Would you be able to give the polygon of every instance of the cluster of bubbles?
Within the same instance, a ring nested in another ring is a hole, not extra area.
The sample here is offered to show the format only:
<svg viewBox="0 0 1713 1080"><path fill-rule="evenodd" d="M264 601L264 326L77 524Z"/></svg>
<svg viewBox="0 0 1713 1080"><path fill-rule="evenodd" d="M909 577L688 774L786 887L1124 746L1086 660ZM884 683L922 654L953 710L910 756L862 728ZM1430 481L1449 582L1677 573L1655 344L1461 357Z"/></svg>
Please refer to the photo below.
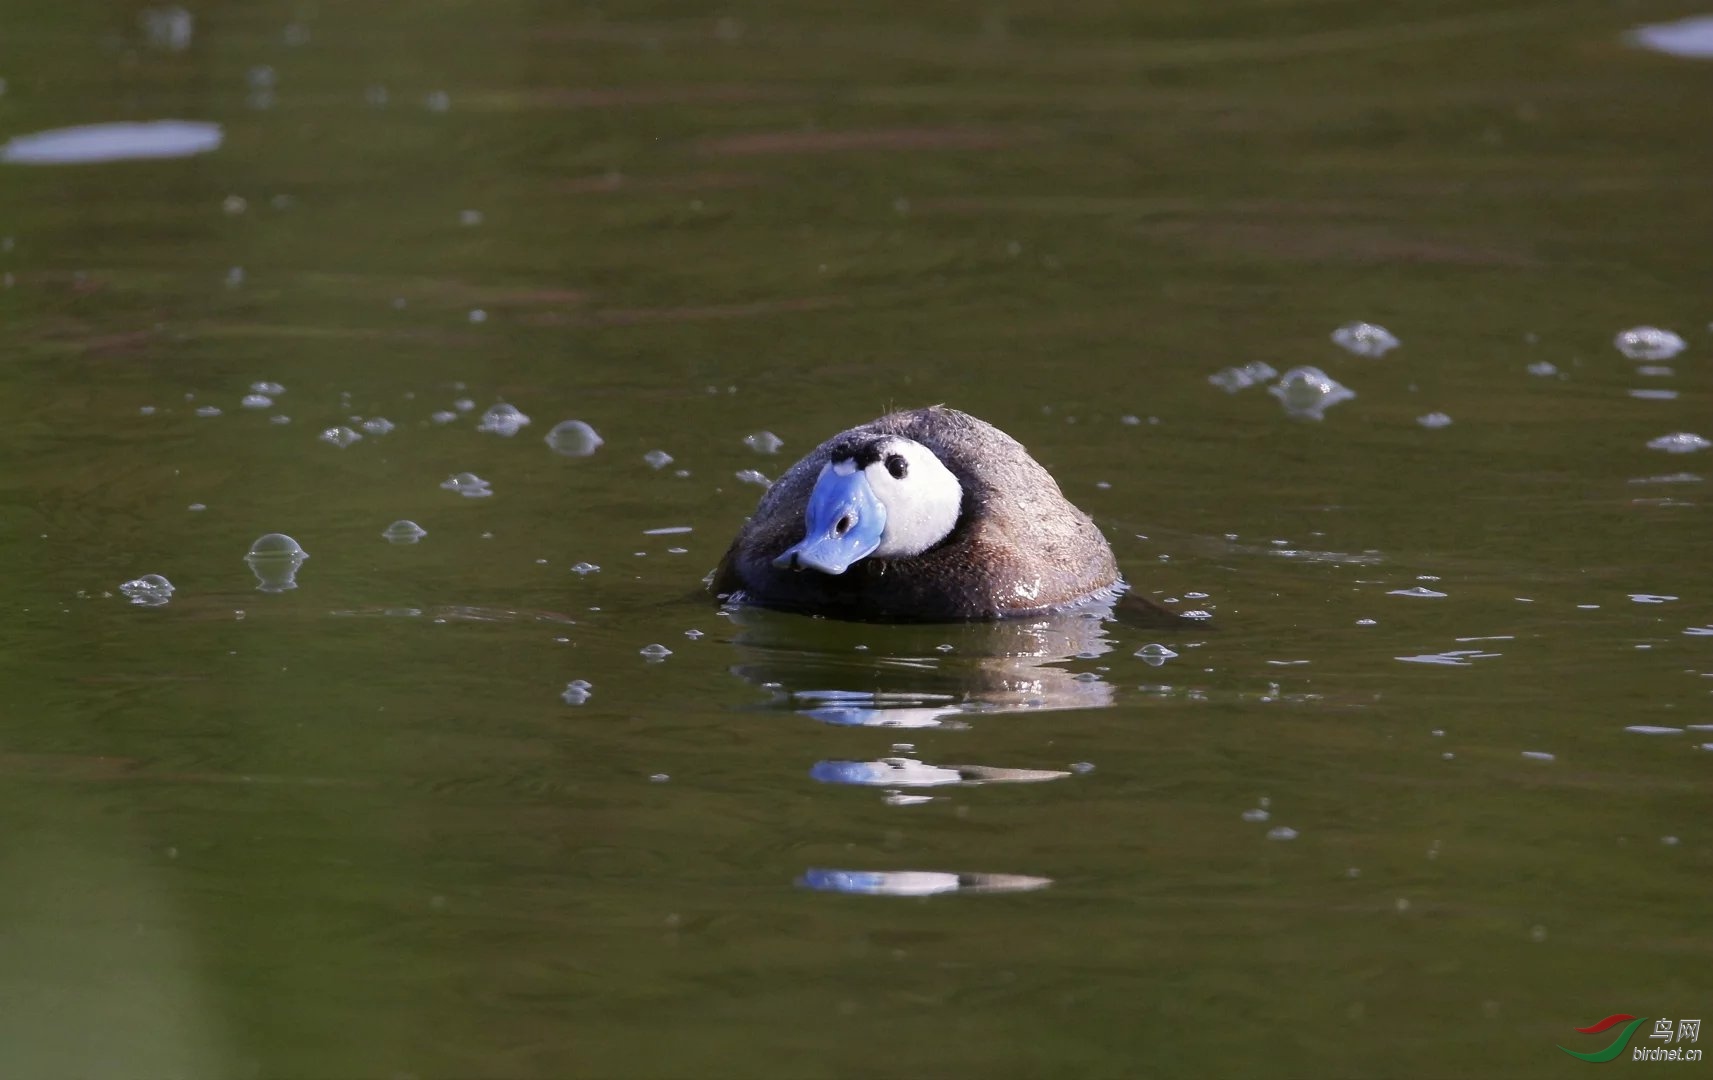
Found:
<svg viewBox="0 0 1713 1080"><path fill-rule="evenodd" d="M491 496L493 493L489 482L471 472L464 472L450 476L439 485L442 489L450 491L467 498L483 498Z"/></svg>
<svg viewBox="0 0 1713 1080"><path fill-rule="evenodd" d="M1220 370L1208 376L1208 382L1232 394L1271 382L1268 391L1292 418L1319 421L1333 405L1356 398L1356 393L1320 368L1306 365L1291 368L1281 375L1266 361L1254 361ZM1637 374L1668 377L1674 370L1658 362L1672 359L1688 347L1682 337L1673 331L1643 324L1618 332L1613 344L1623 356L1639 362ZM1381 358L1401 344L1398 337L1381 325L1358 320L1339 327L1330 334L1332 342L1349 353L1366 358ZM1678 454L1707 448L1710 444L1703 436L1682 432L1654 439L1648 446ZM1417 417L1418 425L1435 430L1452 425L1452 418L1442 411L1432 411ZM1546 377L1559 375L1558 366L1541 359L1526 366L1530 374ZM1633 397L1669 400L1679 396L1675 390L1631 390Z"/></svg>
<svg viewBox="0 0 1713 1080"><path fill-rule="evenodd" d="M1288 371L1267 391L1281 402L1287 413L1294 418L1321 421L1327 408L1356 397L1355 392L1342 384L1319 368L1311 366L1299 366Z"/></svg>
<svg viewBox="0 0 1713 1080"><path fill-rule="evenodd" d="M1631 360L1654 361L1670 359L1682 352L1687 346L1683 338L1675 332L1651 326L1639 326L1619 332L1614 339L1614 345L1620 353Z"/></svg>
<svg viewBox="0 0 1713 1080"><path fill-rule="evenodd" d="M1649 448L1676 454L1689 453L1708 449L1713 443L1705 437L1690 432L1677 432L1658 437L1648 442Z"/></svg>
<svg viewBox="0 0 1713 1080"><path fill-rule="evenodd" d="M1379 358L1400 345L1398 338L1384 327L1361 320L1343 325L1332 332L1331 339L1337 345L1355 355L1371 358Z"/></svg>
<svg viewBox="0 0 1713 1080"><path fill-rule="evenodd" d="M171 582L164 575L149 573L119 585L119 591L135 605L150 607L163 606L169 602L175 590Z"/></svg>
<svg viewBox="0 0 1713 1080"><path fill-rule="evenodd" d="M505 437L513 437L524 427L532 423L531 418L513 405L502 403L489 407L480 419L476 430Z"/></svg>
<svg viewBox="0 0 1713 1080"><path fill-rule="evenodd" d="M1230 393L1269 383L1268 393L1278 399L1288 415L1297 419L1320 421L1332 406L1354 398L1356 394L1319 367L1308 365L1293 366L1282 375L1271 365L1263 361L1252 362L1223 369L1207 377L1210 383ZM1385 328L1371 323L1358 321L1341 326L1331 333L1333 343L1355 355L1378 359L1400 344L1398 338Z"/></svg>
<svg viewBox="0 0 1713 1080"><path fill-rule="evenodd" d="M244 560L256 577L258 591L277 593L295 589L297 572L309 555L296 540L282 533L268 533L256 539L244 556ZM150 607L165 606L176 592L173 584L163 575L150 573L122 583L118 591L134 605Z"/></svg>

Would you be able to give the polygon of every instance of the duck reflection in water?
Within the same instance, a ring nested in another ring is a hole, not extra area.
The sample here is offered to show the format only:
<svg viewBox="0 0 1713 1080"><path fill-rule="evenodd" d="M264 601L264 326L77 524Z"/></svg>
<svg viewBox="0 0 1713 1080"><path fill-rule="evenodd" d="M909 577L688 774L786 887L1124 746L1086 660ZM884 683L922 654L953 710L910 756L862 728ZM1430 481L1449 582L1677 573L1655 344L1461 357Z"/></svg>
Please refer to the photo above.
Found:
<svg viewBox="0 0 1713 1080"><path fill-rule="evenodd" d="M740 677L775 692L775 703L828 724L919 729L966 726L968 717L982 714L1109 707L1113 702L1113 687L1094 672L1074 672L1060 665L1075 659L1094 660L1114 649L1106 629L1113 605L1107 603L1036 617L980 623L887 626L805 618L751 607L729 608L741 660L732 670Z"/></svg>

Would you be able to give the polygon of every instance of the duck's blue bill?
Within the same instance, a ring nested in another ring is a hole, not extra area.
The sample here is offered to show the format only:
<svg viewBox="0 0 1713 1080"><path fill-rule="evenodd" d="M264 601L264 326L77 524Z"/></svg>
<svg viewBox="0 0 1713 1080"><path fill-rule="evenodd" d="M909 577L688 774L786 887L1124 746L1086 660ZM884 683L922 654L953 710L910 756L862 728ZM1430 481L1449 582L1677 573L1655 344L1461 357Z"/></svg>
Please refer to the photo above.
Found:
<svg viewBox="0 0 1713 1080"><path fill-rule="evenodd" d="M830 464L824 467L809 498L805 514L805 538L774 559L774 565L782 568L805 567L833 575L843 574L850 565L872 553L880 544L886 521L885 508L873 491L863 470L857 469L842 473Z"/></svg>

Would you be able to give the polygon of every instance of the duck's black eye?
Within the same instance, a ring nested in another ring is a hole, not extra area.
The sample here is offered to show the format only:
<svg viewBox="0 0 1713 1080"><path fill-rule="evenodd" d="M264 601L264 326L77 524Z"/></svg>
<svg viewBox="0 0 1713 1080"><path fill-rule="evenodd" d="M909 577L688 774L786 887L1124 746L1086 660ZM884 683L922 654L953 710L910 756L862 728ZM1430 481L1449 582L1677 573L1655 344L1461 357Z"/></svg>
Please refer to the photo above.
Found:
<svg viewBox="0 0 1713 1080"><path fill-rule="evenodd" d="M894 479L902 479L908 474L908 463L902 455L894 453L888 456L885 463L887 470Z"/></svg>

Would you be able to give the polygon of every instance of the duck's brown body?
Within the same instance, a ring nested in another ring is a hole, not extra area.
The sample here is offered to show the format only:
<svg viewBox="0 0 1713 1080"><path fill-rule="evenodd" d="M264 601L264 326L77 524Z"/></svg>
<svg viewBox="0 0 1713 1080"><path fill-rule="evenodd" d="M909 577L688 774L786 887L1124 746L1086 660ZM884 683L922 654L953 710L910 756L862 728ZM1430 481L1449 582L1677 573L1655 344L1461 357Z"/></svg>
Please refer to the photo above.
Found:
<svg viewBox="0 0 1713 1080"><path fill-rule="evenodd" d="M1066 500L1052 477L1018 442L990 424L955 410L939 406L893 413L834 437L815 449L774 483L739 533L715 573L711 587L720 597L771 608L874 621L951 621L1024 615L1072 605L1113 589L1121 582L1109 545L1091 519ZM834 448L873 435L901 435L930 448L963 486L963 500L957 524L940 544L909 558L859 560L839 575L775 566L773 561L804 536L805 505Z"/></svg>

